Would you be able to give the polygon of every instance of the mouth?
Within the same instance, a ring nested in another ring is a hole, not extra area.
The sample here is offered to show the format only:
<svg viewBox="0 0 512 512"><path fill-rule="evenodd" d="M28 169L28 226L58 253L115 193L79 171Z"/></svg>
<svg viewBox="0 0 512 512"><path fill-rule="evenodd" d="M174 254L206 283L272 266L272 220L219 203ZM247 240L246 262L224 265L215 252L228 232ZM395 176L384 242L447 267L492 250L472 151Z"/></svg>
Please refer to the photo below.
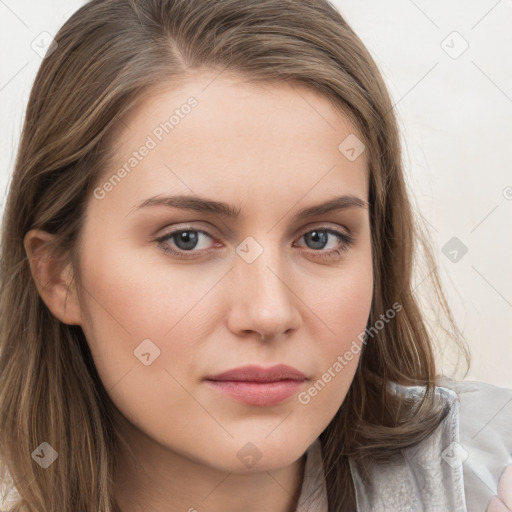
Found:
<svg viewBox="0 0 512 512"><path fill-rule="evenodd" d="M215 390L241 403L256 406L272 406L277 405L296 394L308 379L304 374L294 367L283 364L278 364L268 368L252 365L232 369L216 375L206 377L205 382Z"/></svg>
<svg viewBox="0 0 512 512"><path fill-rule="evenodd" d="M277 405L296 394L308 379L303 373L292 366L284 364L278 364L269 368L251 365L232 369L219 374L207 377L205 381L215 390L241 403L262 407Z"/></svg>
<svg viewBox="0 0 512 512"><path fill-rule="evenodd" d="M211 380L207 379L205 382L218 392L228 396L236 401L249 405L258 406L274 406L279 404L297 393L302 387L306 379L301 380L291 379L285 379L274 381L263 381L221 380Z"/></svg>

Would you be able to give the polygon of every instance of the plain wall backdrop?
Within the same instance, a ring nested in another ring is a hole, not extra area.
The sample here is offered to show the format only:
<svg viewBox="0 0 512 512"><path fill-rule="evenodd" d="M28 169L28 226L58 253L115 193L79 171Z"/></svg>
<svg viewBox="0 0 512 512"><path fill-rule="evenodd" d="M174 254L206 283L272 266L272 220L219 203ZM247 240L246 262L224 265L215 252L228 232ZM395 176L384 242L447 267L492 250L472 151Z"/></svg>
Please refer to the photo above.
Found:
<svg viewBox="0 0 512 512"><path fill-rule="evenodd" d="M512 387L512 225L512 12L512 0L391 0L338 0L333 2L366 45L382 71L393 99L402 130L407 180L417 212L429 227L438 264L450 303L471 351L471 369L465 380L482 380L494 384ZM0 0L0 175L2 212L13 166L27 100L48 36L42 33L54 35L67 18L85 2L71 0L34 1L20 0ZM442 371L458 378L462 376L456 366L453 351L438 351ZM430 269L418 268L417 291L421 296L423 282Z"/></svg>

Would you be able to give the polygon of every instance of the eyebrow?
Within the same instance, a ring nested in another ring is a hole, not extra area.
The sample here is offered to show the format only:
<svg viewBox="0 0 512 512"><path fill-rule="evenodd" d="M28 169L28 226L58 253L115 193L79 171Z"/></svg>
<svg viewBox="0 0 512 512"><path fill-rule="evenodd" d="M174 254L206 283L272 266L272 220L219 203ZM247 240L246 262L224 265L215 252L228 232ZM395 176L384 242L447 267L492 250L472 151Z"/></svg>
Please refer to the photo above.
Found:
<svg viewBox="0 0 512 512"><path fill-rule="evenodd" d="M211 213L230 218L238 219L241 209L225 203L197 196L183 195L175 195L173 196L153 196L135 205L129 212L135 211L152 206L165 206L169 208L174 208L204 213ZM325 202L302 209L294 215L293 221L337 211L344 210L349 208L356 207L365 209L370 203L354 195L342 195L329 200Z"/></svg>

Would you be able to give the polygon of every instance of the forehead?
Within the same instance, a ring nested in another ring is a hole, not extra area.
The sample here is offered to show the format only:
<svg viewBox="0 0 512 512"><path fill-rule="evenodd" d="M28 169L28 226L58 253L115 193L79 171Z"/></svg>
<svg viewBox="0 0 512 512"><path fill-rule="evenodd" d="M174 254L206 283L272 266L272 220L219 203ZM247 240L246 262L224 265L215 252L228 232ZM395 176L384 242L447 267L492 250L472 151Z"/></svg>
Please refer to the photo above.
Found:
<svg viewBox="0 0 512 512"><path fill-rule="evenodd" d="M282 83L249 83L242 78L205 72L197 74L179 86L164 84L148 92L130 112L121 118L114 139L115 153L103 181L124 166L123 180L109 194L112 199L122 191L133 204L143 194L170 192L186 192L202 195L223 195L225 200L245 196L258 197L258 192L277 195L281 191L287 190L286 201L300 199L305 193L325 199L328 192L354 193L366 199L368 178L367 157L358 132L345 116L323 95L308 87ZM355 146L356 158L346 152L347 146Z"/></svg>

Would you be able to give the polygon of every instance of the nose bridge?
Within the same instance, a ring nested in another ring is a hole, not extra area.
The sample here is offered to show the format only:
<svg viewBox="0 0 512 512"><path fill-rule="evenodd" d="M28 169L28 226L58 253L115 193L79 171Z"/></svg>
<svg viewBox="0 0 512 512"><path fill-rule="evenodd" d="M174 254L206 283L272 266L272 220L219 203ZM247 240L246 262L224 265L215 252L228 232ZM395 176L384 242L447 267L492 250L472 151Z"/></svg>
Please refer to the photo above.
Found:
<svg viewBox="0 0 512 512"><path fill-rule="evenodd" d="M283 255L278 247L263 247L256 253L257 248L254 242L248 241L246 243L253 254L251 255L253 259L245 259L241 255L236 264L236 273L239 277L243 286L247 288L254 301L263 299L269 306L274 302L280 302L286 299L289 291L283 282L285 278L282 272L285 255ZM242 248L238 250L239 254L245 247L241 243Z"/></svg>
<svg viewBox="0 0 512 512"><path fill-rule="evenodd" d="M290 278L289 266L286 260L286 256L276 242L272 246L270 241L272 237L268 237L268 246L264 247L252 237L247 237L237 248L237 256L232 275L233 296L232 296L236 328L243 330L254 330L267 337L271 337L297 327L298 314L295 297L288 282Z"/></svg>

